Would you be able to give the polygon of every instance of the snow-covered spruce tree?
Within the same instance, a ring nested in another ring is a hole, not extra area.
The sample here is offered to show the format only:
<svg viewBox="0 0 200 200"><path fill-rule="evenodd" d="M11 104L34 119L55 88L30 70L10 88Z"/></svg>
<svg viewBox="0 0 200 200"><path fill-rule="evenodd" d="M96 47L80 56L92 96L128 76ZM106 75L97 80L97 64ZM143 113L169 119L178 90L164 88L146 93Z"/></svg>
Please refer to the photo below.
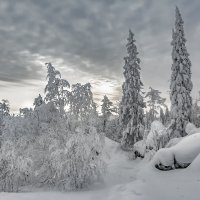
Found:
<svg viewBox="0 0 200 200"><path fill-rule="evenodd" d="M46 63L47 69L47 75L48 83L45 88L46 98L45 96L45 101L49 102L50 101L54 102L55 105L59 110L62 117L65 113L64 108L67 103L69 99L69 95L70 95L69 91L66 89L70 87L70 86L67 80L61 79L61 75L59 71L54 68L51 63Z"/></svg>
<svg viewBox="0 0 200 200"><path fill-rule="evenodd" d="M141 81L140 76L140 60L137 56L138 52L137 53L137 48L135 44L135 41L133 37L134 35L131 30L129 30L129 34L128 41L127 46L126 44L128 56L124 58L125 62L124 69L124 73L125 81L122 86L123 93L122 100L120 104L120 121L123 131L123 137L121 143L123 149L128 149L133 147L134 143L142 139L143 135L144 127L144 116L143 109L145 106L142 95L141 96L141 91L143 84Z"/></svg>
<svg viewBox="0 0 200 200"><path fill-rule="evenodd" d="M191 117L192 99L190 95L193 86L191 80L191 63L189 59L189 55L186 48L186 42L183 25L183 21L178 7L176 7L176 12L175 29L172 34L172 43L171 43L173 47L172 52L172 57L173 63L171 69L172 70L170 86L171 113L171 116L173 124L171 127L172 131L171 133L173 137L178 137L186 135L185 128L186 124L191 121Z"/></svg>
<svg viewBox="0 0 200 200"><path fill-rule="evenodd" d="M108 120L108 118L113 114L111 113L115 112L115 110L113 104L108 98L106 95L105 95L102 101L101 109L103 121L103 132L105 132L106 124Z"/></svg>

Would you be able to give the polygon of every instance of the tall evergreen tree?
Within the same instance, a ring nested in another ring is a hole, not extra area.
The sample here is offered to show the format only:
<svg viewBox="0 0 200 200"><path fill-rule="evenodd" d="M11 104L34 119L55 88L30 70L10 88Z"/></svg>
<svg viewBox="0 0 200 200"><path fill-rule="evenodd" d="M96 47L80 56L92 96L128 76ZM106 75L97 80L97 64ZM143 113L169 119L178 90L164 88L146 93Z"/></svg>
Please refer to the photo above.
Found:
<svg viewBox="0 0 200 200"><path fill-rule="evenodd" d="M191 63L189 59L189 55L186 48L186 42L183 25L183 21L178 7L176 7L176 12L175 29L172 34L172 43L171 43L173 47L172 52L172 58L173 62L171 70L172 70L170 88L171 111L171 117L173 121L172 129L172 133L174 137L186 136L185 128L186 124L191 120L192 99L190 95L193 86L191 80Z"/></svg>
<svg viewBox="0 0 200 200"><path fill-rule="evenodd" d="M143 98L141 94L141 90L143 85L140 78L140 59L137 57L138 53L135 43L134 35L131 30L129 30L129 34L128 41L127 46L126 44L128 56L124 58L125 62L124 69L124 75L125 81L122 86L123 93L122 100L120 106L120 122L123 129L122 147L125 149L129 149L129 148L133 147L134 143L142 139L143 135L144 127L144 115L143 108L145 107L145 103L143 102Z"/></svg>

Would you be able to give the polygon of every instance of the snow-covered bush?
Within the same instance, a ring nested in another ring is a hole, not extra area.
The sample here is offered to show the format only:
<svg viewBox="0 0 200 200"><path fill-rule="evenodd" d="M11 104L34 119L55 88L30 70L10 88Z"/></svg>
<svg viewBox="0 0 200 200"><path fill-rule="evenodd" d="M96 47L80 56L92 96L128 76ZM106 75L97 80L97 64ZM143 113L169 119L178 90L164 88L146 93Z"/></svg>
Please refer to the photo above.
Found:
<svg viewBox="0 0 200 200"><path fill-rule="evenodd" d="M102 178L102 176L105 170L105 163L103 159L103 154L104 136L99 135L93 128L89 128L89 130L84 130L80 128L77 133L72 134L66 144L63 148L54 142L54 144L52 143L45 152L46 152L39 161L43 160L37 165L36 176L37 182L40 183L39 186L47 186L51 188L56 188L60 190L72 190L85 188L95 181L97 181Z"/></svg>
<svg viewBox="0 0 200 200"><path fill-rule="evenodd" d="M103 146L104 144L103 137L96 132L95 129L90 128L89 133L81 132L79 132L73 135L67 143L66 150L66 156L67 162L68 167L66 172L68 176L67 181L66 179L67 186L68 188L73 189L81 189L88 186L89 185L95 181L101 180L102 176L105 171L105 163L103 159Z"/></svg>
<svg viewBox="0 0 200 200"><path fill-rule="evenodd" d="M144 132L143 140L141 140L134 144L133 149L133 153L134 153L133 157L137 158L138 157L144 157L150 160L151 160L155 153L161 148L165 147L166 144L169 140L169 136L167 130L164 126L160 121L155 121L151 124L151 128L150 131L146 130Z"/></svg>
<svg viewBox="0 0 200 200"><path fill-rule="evenodd" d="M133 150L135 155L135 158L140 157L144 158L146 150L146 144L144 140L141 140L137 142L134 144Z"/></svg>
<svg viewBox="0 0 200 200"><path fill-rule="evenodd" d="M160 169L165 169L166 167L169 169L175 168L186 167L191 163L192 163L195 158L199 155L200 151L200 133L196 133L185 137L177 144L176 145L169 148L160 149L155 155L152 161L153 165Z"/></svg>
<svg viewBox="0 0 200 200"><path fill-rule="evenodd" d="M98 123L97 119L92 115L87 117L87 121L83 122L77 121L75 128L78 132L68 130L65 118L61 117L60 113L53 103L50 102L46 104L44 103L37 107L28 115L15 117L11 117L5 121L4 127L1 139L2 145L0 153L0 187L1 191L18 191L21 186L31 184L40 187L47 187L55 189L64 190L82 189L97 180L100 179L105 169L105 164L103 158L104 135L96 131L96 127Z"/></svg>
<svg viewBox="0 0 200 200"><path fill-rule="evenodd" d="M4 128L2 132L1 141L1 150L0 155L1 161L0 172L1 177L0 180L0 186L2 191L17 191L19 187L24 185L25 181L27 185L27 177L31 179L32 184L38 181L37 178L33 172L43 168L45 169L45 173L48 174L48 167L43 167L46 165L51 152L49 149L58 149L64 146L67 140L68 136L68 132L66 128L64 119L60 117L60 115L58 111L52 103L43 104L35 109L33 112L28 115L21 117L11 117L4 122Z"/></svg>
<svg viewBox="0 0 200 200"><path fill-rule="evenodd" d="M164 147L167 139L168 139L167 129L164 126L160 121L154 121L151 125L151 129L147 137L146 142L146 147L151 150L153 149L153 150L157 151L159 149Z"/></svg>
<svg viewBox="0 0 200 200"><path fill-rule="evenodd" d="M15 147L15 144L10 141L6 142L2 143L0 155L0 191L9 192L17 192L21 186L23 186L29 184L33 176L32 171L33 162L32 161L26 154L24 151L22 155L21 153L23 152L19 152Z"/></svg>

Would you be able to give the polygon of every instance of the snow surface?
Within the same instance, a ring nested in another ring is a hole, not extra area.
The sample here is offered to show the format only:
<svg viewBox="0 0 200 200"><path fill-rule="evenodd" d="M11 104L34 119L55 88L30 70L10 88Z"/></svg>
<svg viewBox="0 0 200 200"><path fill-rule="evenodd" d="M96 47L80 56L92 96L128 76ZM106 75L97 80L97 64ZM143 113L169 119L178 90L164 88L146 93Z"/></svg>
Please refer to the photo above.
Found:
<svg viewBox="0 0 200 200"><path fill-rule="evenodd" d="M107 155L108 170L103 183L94 185L90 188L88 190L75 192L37 191L18 193L0 193L0 200L161 200L174 200L172 199L181 200L199 200L200 192L199 188L200 182L200 175L199 171L194 172L192 166L181 170L165 171L165 172L157 170L144 159L130 160L128 158L128 153L122 151L117 143L106 138L106 149L108 156Z"/></svg>

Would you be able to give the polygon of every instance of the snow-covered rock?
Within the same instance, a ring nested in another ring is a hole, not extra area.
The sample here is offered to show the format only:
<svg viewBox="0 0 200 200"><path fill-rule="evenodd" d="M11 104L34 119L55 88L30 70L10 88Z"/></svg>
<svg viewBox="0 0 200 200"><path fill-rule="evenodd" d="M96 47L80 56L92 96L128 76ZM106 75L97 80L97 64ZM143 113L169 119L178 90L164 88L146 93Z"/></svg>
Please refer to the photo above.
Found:
<svg viewBox="0 0 200 200"><path fill-rule="evenodd" d="M187 136L181 140L178 144L173 147L172 146L172 151L173 151L175 155L175 159L176 159L178 163L191 163L196 157L200 152L200 133L197 133L189 136Z"/></svg>
<svg viewBox="0 0 200 200"><path fill-rule="evenodd" d="M152 161L152 164L155 166L160 166L160 165L169 167L169 166L173 167L174 164L176 168L177 167L185 167L192 163L195 158L199 155L200 151L200 133L195 133L197 134L190 135L185 137L177 144L176 145L169 148L160 149L155 155Z"/></svg>
<svg viewBox="0 0 200 200"><path fill-rule="evenodd" d="M164 166L169 167L174 165L174 154L172 150L171 149L163 148L164 149L160 149L155 155L152 160L152 164L155 166L163 165Z"/></svg>

